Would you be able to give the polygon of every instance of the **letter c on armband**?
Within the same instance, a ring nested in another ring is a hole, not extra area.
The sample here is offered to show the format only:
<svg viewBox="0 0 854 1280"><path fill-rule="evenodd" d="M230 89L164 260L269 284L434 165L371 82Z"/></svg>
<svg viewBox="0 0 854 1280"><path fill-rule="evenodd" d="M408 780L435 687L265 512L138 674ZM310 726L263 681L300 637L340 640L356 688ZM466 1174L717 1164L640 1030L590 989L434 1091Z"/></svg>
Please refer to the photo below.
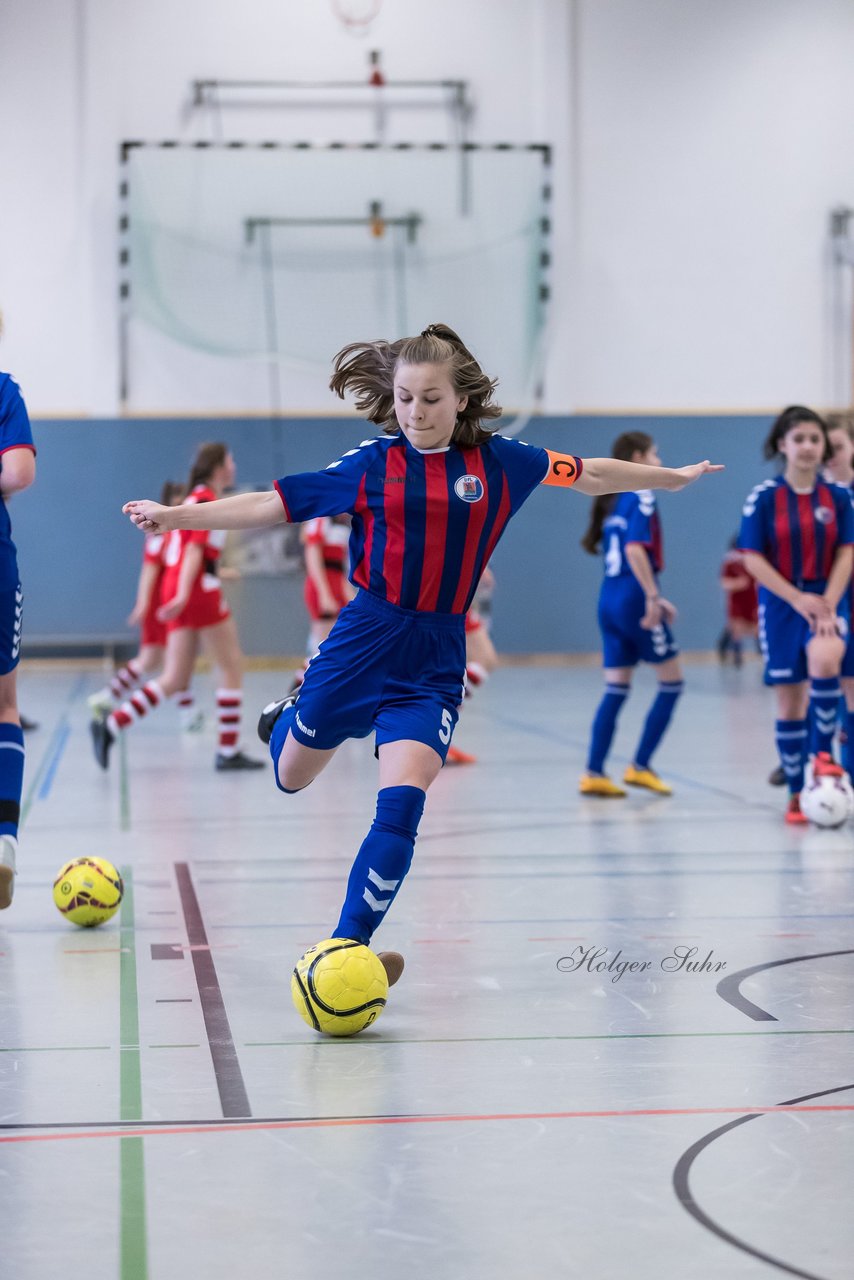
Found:
<svg viewBox="0 0 854 1280"><path fill-rule="evenodd" d="M576 468L573 462L567 459L559 458L553 462L551 471L558 481L572 481L576 475Z"/></svg>
<svg viewBox="0 0 854 1280"><path fill-rule="evenodd" d="M569 487L574 485L581 474L583 465L580 459L574 456L546 450L549 460L549 468L542 484Z"/></svg>

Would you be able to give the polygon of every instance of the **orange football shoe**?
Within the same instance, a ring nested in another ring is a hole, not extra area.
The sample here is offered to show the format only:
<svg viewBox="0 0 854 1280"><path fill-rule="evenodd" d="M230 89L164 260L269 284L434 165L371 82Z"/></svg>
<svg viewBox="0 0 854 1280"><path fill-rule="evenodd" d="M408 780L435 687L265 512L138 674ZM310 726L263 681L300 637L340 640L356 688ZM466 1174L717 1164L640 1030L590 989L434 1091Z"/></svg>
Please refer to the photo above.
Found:
<svg viewBox="0 0 854 1280"><path fill-rule="evenodd" d="M451 745L448 750L446 758L446 764L457 764L461 765L468 764L473 764L477 762L477 758L474 754L467 753Z"/></svg>
<svg viewBox="0 0 854 1280"><path fill-rule="evenodd" d="M836 763L828 752L818 752L813 762L813 777L841 777L845 774L841 766Z"/></svg>
<svg viewBox="0 0 854 1280"><path fill-rule="evenodd" d="M791 795L785 817L785 822L790 825L808 825L808 820L801 810L800 805L800 798L799 793Z"/></svg>

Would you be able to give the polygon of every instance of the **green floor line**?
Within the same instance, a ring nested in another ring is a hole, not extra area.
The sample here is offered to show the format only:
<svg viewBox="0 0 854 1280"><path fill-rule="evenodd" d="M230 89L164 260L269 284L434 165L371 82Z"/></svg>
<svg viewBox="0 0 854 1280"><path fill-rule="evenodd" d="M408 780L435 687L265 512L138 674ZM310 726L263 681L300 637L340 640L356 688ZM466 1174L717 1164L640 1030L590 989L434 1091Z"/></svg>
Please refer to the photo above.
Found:
<svg viewBox="0 0 854 1280"><path fill-rule="evenodd" d="M114 1046L45 1046L23 1047L0 1047L0 1053L24 1053L59 1052L104 1051L111 1051Z"/></svg>
<svg viewBox="0 0 854 1280"><path fill-rule="evenodd" d="M404 1044L441 1044L516 1043L570 1041L599 1041L633 1039L676 1038L710 1038L780 1036L854 1035L854 1029L831 1029L827 1030L780 1030L731 1032L621 1033L578 1035L564 1035L426 1038L418 1039L376 1038L376 1047ZM315 1047L319 1042L318 1038L286 1041L244 1042L243 1047Z"/></svg>
<svg viewBox="0 0 854 1280"><path fill-rule="evenodd" d="M139 1045L139 1018L134 927L134 901L132 871L125 866L121 873L125 885L120 917L120 1033L122 1051L120 1061L120 1120L142 1120L141 1068ZM122 1138L120 1142L120 1280L148 1280L144 1161L143 1138Z"/></svg>
<svg viewBox="0 0 854 1280"><path fill-rule="evenodd" d="M120 786L120 830L128 831L131 825L130 792L126 734L122 733L119 736Z"/></svg>
<svg viewBox="0 0 854 1280"><path fill-rule="evenodd" d="M200 1043L192 1044L152 1044L147 1047L150 1049L197 1049L202 1047Z"/></svg>

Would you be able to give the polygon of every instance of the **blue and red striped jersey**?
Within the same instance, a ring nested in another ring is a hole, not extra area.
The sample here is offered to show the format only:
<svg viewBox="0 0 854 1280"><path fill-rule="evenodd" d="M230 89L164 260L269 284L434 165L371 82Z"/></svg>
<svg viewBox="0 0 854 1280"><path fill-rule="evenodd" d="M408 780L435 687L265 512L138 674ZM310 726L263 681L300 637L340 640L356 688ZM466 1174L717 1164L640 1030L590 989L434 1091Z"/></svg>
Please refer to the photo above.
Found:
<svg viewBox="0 0 854 1280"><path fill-rule="evenodd" d="M351 580L354 584L403 608L422 611L461 614L467 612L481 575L507 523L549 472L550 460L546 450L496 435L478 447L419 451L401 434L364 441L324 470L288 476L275 482L289 521L304 521L316 516L350 513L353 519L350 540Z"/></svg>
<svg viewBox="0 0 854 1280"><path fill-rule="evenodd" d="M854 543L854 508L851 495L845 487L819 480L810 493L796 493L782 475L755 487L750 493L744 506L738 544L740 549L759 552L789 581L795 583L823 583L828 579L837 548Z"/></svg>
<svg viewBox="0 0 854 1280"><path fill-rule="evenodd" d="M17 383L6 373L0 373L0 470L2 470L2 455L12 449L24 447L36 452L27 411ZM0 498L0 588L5 589L15 585L18 577L15 547L11 537L11 524L4 499Z"/></svg>
<svg viewBox="0 0 854 1280"><path fill-rule="evenodd" d="M617 496L610 512L603 524L602 535L605 575L607 579L633 574L625 555L625 546L632 543L641 544L647 551L653 571L657 574L663 569L663 547L660 521L654 493L650 490L622 493Z"/></svg>

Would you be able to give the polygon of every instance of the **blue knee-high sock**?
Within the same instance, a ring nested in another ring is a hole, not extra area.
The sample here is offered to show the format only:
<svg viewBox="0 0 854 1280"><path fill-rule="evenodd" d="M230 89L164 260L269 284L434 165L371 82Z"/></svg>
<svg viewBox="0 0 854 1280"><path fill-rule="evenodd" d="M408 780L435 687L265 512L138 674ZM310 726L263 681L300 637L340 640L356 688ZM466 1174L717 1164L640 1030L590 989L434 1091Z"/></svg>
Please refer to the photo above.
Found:
<svg viewBox="0 0 854 1280"><path fill-rule="evenodd" d="M293 793L282 786L279 780L278 771L279 760L289 730L295 715L295 703L284 707L274 725L269 743L269 750L274 766L274 777L278 788L287 794Z"/></svg>
<svg viewBox="0 0 854 1280"><path fill-rule="evenodd" d="M367 945L374 930L383 919L410 867L419 822L422 815L426 796L423 790L409 785L383 788L378 794L376 817L358 852L350 873L345 902L337 925L332 936L357 939Z"/></svg>
<svg viewBox="0 0 854 1280"><path fill-rule="evenodd" d="M845 722L846 732L846 741L842 749L844 767L849 775L854 781L854 710L847 710Z"/></svg>
<svg viewBox="0 0 854 1280"><path fill-rule="evenodd" d="M797 720L777 720L775 724L775 734L778 751L791 795L798 793L803 789L808 732L806 718Z"/></svg>
<svg viewBox="0 0 854 1280"><path fill-rule="evenodd" d="M605 691L596 712L592 725L587 767L590 773L603 774L605 761L610 749L620 711L630 691L629 684L613 683L606 683Z"/></svg>
<svg viewBox="0 0 854 1280"><path fill-rule="evenodd" d="M683 690L683 681L662 682L646 718L634 762L639 768L647 768L654 752L658 746L669 724L677 701Z"/></svg>
<svg viewBox="0 0 854 1280"><path fill-rule="evenodd" d="M7 723L0 723L0 835L17 836L19 824L25 753L23 732L18 725Z"/></svg>
<svg viewBox="0 0 854 1280"><path fill-rule="evenodd" d="M836 728L841 691L839 679L835 677L828 678L812 678L810 682L810 707L813 718L815 751L832 753L833 739Z"/></svg>

